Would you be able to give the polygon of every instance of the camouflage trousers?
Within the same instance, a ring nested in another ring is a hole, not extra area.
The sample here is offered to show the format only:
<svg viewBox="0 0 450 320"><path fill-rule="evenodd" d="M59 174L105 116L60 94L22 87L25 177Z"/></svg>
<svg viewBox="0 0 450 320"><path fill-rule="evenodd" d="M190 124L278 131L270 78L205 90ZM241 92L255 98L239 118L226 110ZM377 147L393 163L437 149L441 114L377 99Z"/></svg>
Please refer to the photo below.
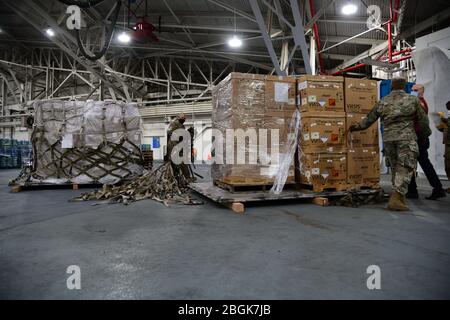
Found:
<svg viewBox="0 0 450 320"><path fill-rule="evenodd" d="M448 145L445 145L445 152L444 156L445 162L445 169L447 177L450 181L450 144L446 144Z"/></svg>
<svg viewBox="0 0 450 320"><path fill-rule="evenodd" d="M403 195L407 194L409 184L417 166L418 148L417 142L414 140L407 140L403 141L394 141L384 142L384 153L387 162L391 169L392 177L392 190L398 192Z"/></svg>

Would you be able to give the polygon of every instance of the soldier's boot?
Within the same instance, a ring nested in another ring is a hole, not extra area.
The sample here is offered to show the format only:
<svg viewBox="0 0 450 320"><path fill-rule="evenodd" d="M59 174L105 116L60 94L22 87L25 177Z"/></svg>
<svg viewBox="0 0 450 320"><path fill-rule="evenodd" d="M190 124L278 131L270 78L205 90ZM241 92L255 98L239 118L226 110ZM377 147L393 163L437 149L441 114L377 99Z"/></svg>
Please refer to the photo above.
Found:
<svg viewBox="0 0 450 320"><path fill-rule="evenodd" d="M393 191L390 196L387 208L392 211L409 211L409 209L406 204L406 197L398 192L397 191Z"/></svg>

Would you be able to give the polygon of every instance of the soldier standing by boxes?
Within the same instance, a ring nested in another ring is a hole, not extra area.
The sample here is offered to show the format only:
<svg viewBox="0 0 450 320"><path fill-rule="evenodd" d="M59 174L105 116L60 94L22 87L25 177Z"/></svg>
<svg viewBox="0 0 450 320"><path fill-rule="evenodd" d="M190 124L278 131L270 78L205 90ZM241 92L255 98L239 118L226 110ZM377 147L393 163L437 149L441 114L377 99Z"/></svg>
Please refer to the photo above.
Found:
<svg viewBox="0 0 450 320"><path fill-rule="evenodd" d="M430 142L428 137L421 137L420 132L422 129L416 121L415 126L415 130L417 134L418 138L418 144L419 152L418 161L428 180L430 184L433 188L432 194L425 199L434 200L447 196L431 162L428 155L428 150L430 146ZM422 107L426 114L428 114L428 107L427 103L424 98L424 86L419 84L415 84L412 88L412 94L417 96L419 99ZM406 196L408 198L417 199L419 198L416 181L415 174L413 174Z"/></svg>
<svg viewBox="0 0 450 320"><path fill-rule="evenodd" d="M405 196L407 192L409 183L416 168L418 152L417 137L414 127L415 119L422 129L420 133L420 138L428 137L431 132L426 114L422 108L418 98L408 94L404 90L406 80L400 78L392 79L392 92L380 101L376 103L366 118L359 124L353 125L348 129L351 131L365 130L379 118L384 126L384 133L383 137L384 147L384 153L389 164L392 170L392 191L387 208L394 211L405 211L409 210L406 204Z"/></svg>

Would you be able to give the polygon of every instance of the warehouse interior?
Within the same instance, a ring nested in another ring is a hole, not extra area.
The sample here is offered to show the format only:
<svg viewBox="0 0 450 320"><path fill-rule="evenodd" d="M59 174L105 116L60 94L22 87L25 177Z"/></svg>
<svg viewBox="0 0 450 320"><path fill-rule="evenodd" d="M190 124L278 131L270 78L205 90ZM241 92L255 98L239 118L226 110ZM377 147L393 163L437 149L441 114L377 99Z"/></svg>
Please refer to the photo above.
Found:
<svg viewBox="0 0 450 320"><path fill-rule="evenodd" d="M0 299L277 299L450 299L450 184L445 159L449 147L446 141L450 72L450 6L448 1L388 0L30 0L14 1L0 0ZM393 92L391 85L402 77L407 94L417 93L415 85L423 85L430 131L428 157L444 194L433 200L425 199L437 189L415 157L417 197L407 197L408 211L387 211L393 193L392 170L384 150L387 129L382 117L359 141L351 134L349 118L364 119L376 103ZM258 164L212 164L217 155L217 133L230 129L280 129L279 166L260 164L261 152L257 157ZM178 124L183 114L183 128L192 128L189 173L170 161L172 125ZM360 150L371 150L371 165L358 183L348 172L364 160ZM320 183L310 179L318 163L333 164L338 158L344 169L322 171ZM366 99L369 85L372 99L363 106L350 103L351 93ZM314 131L326 117L323 133L313 142ZM318 87L334 95L322 103ZM371 286L373 265L382 276ZM81 275L71 287L73 269Z"/></svg>

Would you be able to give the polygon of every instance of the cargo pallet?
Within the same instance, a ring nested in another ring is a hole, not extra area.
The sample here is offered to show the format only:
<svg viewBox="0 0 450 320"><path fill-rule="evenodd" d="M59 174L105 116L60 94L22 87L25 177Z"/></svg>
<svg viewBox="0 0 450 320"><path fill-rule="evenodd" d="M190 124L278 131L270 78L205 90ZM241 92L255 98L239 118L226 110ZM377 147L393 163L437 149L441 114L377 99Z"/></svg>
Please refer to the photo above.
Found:
<svg viewBox="0 0 450 320"><path fill-rule="evenodd" d="M47 190L64 189L68 189L77 190L81 188L102 188L104 184L98 183L84 183L82 184L72 183L52 184L48 183L30 182L26 182L28 183L23 183L9 186L11 187L10 192L12 193L16 193L24 191L37 190Z"/></svg>
<svg viewBox="0 0 450 320"><path fill-rule="evenodd" d="M229 208L236 213L244 213L246 203L252 203L264 201L270 201L293 200L305 199L309 200L313 203L320 205L327 205L328 203L327 199L337 197L343 197L351 193L361 195L372 195L380 192L380 189L353 190L339 191L333 191L315 192L311 190L299 189L285 189L279 194L274 194L268 191L248 191L236 192L234 193L216 186L213 182L201 182L197 183L191 183L189 187L199 194L213 201Z"/></svg>
<svg viewBox="0 0 450 320"><path fill-rule="evenodd" d="M233 182L218 180L213 180L213 184L218 187L227 190L232 193L247 191L254 191L252 190L261 191L268 191L273 187L273 182L261 182L257 181ZM290 188L293 184L288 182L285 185L286 188Z"/></svg>

